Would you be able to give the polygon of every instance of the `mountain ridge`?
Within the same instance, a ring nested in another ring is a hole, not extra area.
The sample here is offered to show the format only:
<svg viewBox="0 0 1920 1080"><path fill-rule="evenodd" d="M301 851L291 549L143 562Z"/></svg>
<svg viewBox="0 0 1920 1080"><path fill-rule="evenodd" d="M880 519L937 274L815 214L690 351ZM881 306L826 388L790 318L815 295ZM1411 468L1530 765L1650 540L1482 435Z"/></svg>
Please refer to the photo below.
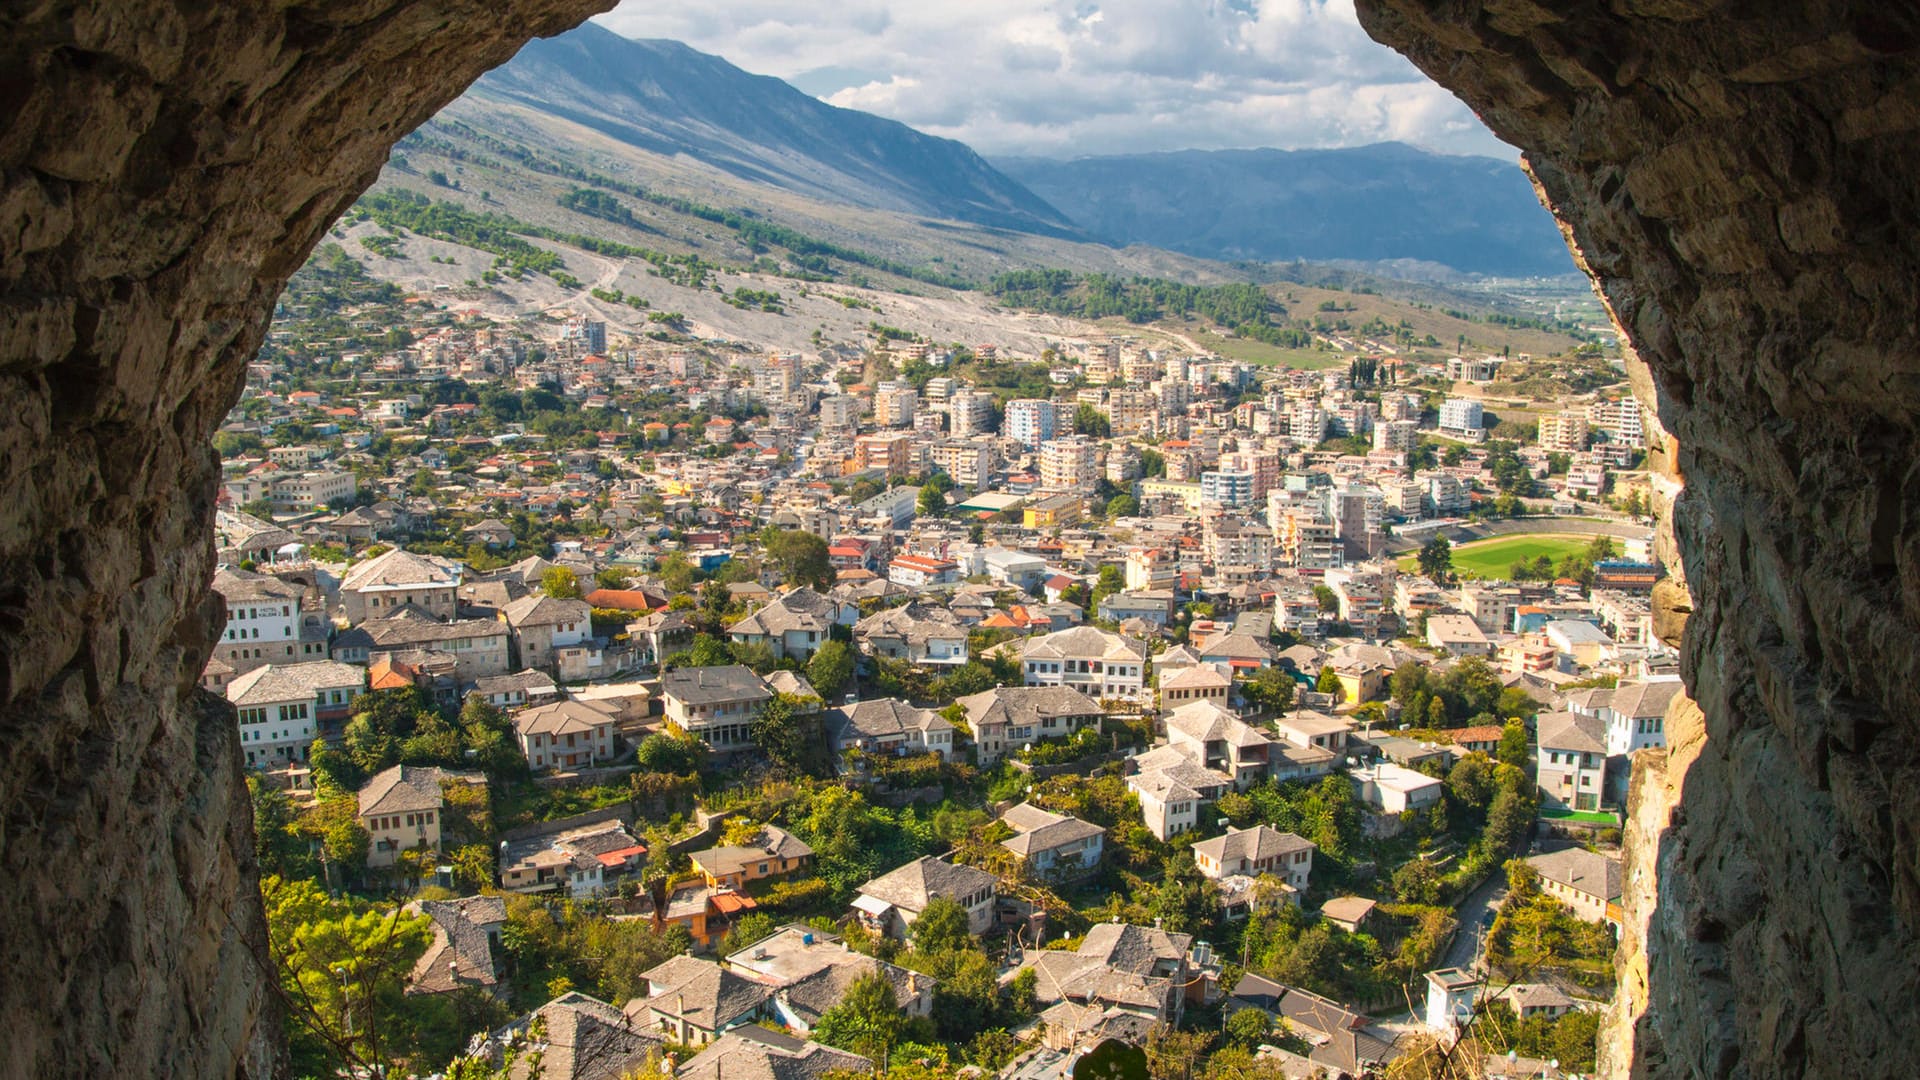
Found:
<svg viewBox="0 0 1920 1080"><path fill-rule="evenodd" d="M1541 207L1522 169L1497 158L1437 154L1398 142L1324 150L1245 149L1168 151L1062 159L1008 156L993 163L1104 243L1146 244L1202 258L1236 261L1345 260L1385 264L1397 261L1425 262L1490 276L1552 276L1576 271L1552 216Z"/></svg>
<svg viewBox="0 0 1920 1080"><path fill-rule="evenodd" d="M927 135L899 122L821 102L775 77L749 73L719 57L667 39L630 39L590 23L560 36L532 41L509 62L482 77L469 92L479 98L520 104L581 125L648 153L693 159L747 181L862 207L917 214L1052 237L1084 239L1068 218L960 142Z"/></svg>

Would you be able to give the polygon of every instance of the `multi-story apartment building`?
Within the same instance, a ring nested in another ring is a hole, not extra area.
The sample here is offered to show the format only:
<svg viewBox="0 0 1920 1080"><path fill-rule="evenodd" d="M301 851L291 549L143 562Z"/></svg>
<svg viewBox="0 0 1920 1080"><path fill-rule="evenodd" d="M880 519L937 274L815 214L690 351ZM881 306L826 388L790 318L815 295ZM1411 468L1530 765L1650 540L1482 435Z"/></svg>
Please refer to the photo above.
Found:
<svg viewBox="0 0 1920 1080"><path fill-rule="evenodd" d="M881 383L876 389L874 400L874 415L876 424L883 427L896 428L910 427L913 423L917 398L917 393L911 384L889 383Z"/></svg>
<svg viewBox="0 0 1920 1080"><path fill-rule="evenodd" d="M1434 517L1446 517L1464 514L1470 509L1471 503L1469 491L1464 483L1454 475L1439 471L1424 471L1416 474L1416 479L1426 482L1428 486L1426 510Z"/></svg>
<svg viewBox="0 0 1920 1080"><path fill-rule="evenodd" d="M912 456L912 437L904 433L872 433L857 436L854 440L853 464L855 471L878 470L890 476L906 476L911 472Z"/></svg>
<svg viewBox="0 0 1920 1080"><path fill-rule="evenodd" d="M1156 395L1141 389L1116 389L1109 394L1107 409L1113 434L1117 437L1151 437L1159 433L1160 403ZM1139 385L1129 380L1129 386Z"/></svg>
<svg viewBox="0 0 1920 1080"><path fill-rule="evenodd" d="M1203 548L1210 563L1217 567L1249 567L1261 572L1272 568L1275 552L1275 537L1270 529L1255 522L1215 515L1206 519L1203 531Z"/></svg>
<svg viewBox="0 0 1920 1080"><path fill-rule="evenodd" d="M992 399L989 395L966 389L960 389L951 393L946 402L948 417L948 432L952 437L963 438L987 431L990 426Z"/></svg>
<svg viewBox="0 0 1920 1080"><path fill-rule="evenodd" d="M277 511L298 511L326 507L338 501L350 501L357 495L357 480L353 473L339 470L323 470L309 472L277 474L270 479L268 497Z"/></svg>
<svg viewBox="0 0 1920 1080"><path fill-rule="evenodd" d="M1538 440L1542 449L1549 452L1576 453L1585 449L1588 437L1589 421L1586 414L1571 410L1565 410L1557 413L1542 415L1538 421Z"/></svg>
<svg viewBox="0 0 1920 1080"><path fill-rule="evenodd" d="M1002 435L1032 450L1039 450L1044 443L1071 433L1073 424L1073 407L1071 403L1039 399L1016 399L1007 403L1004 414Z"/></svg>
<svg viewBox="0 0 1920 1080"><path fill-rule="evenodd" d="M1041 487L1045 490L1067 493L1081 493L1091 490L1099 478L1097 456L1098 444L1086 435L1074 435L1050 440L1042 444L1040 454Z"/></svg>
<svg viewBox="0 0 1920 1080"><path fill-rule="evenodd" d="M1200 477L1201 499L1204 506L1234 509L1252 505L1254 498L1254 475L1250 471L1221 469L1203 472Z"/></svg>
<svg viewBox="0 0 1920 1080"><path fill-rule="evenodd" d="M1323 570L1344 565L1344 552L1334 526L1317 507L1292 507L1281 512L1273 519L1279 557L1286 565L1305 570Z"/></svg>
<svg viewBox="0 0 1920 1080"><path fill-rule="evenodd" d="M1418 422L1411 419L1396 419L1394 420L1383 420L1375 424L1373 430L1373 448L1377 451L1402 452L1411 452L1417 444Z"/></svg>
<svg viewBox="0 0 1920 1080"><path fill-rule="evenodd" d="M851 395L842 394L822 397L819 402L819 420L823 432L848 433L856 429L860 413L859 400Z"/></svg>
<svg viewBox="0 0 1920 1080"><path fill-rule="evenodd" d="M1147 654L1144 645L1123 636L1086 625L1027 640L1021 650L1024 686L1066 686L1100 699L1143 700L1146 682Z"/></svg>
<svg viewBox="0 0 1920 1080"><path fill-rule="evenodd" d="M1643 444L1645 435L1638 399L1628 396L1620 399L1593 402L1588 409L1588 421L1591 429L1605 432L1615 441L1638 447Z"/></svg>
<svg viewBox="0 0 1920 1080"><path fill-rule="evenodd" d="M1288 436L1293 442L1305 446L1315 446L1325 439L1328 425L1326 412L1316 404L1304 402L1295 405L1288 415Z"/></svg>
<svg viewBox="0 0 1920 1080"><path fill-rule="evenodd" d="M930 455L934 467L946 473L958 488L979 489L988 482L993 472L996 458L991 439L945 439L932 444Z"/></svg>
<svg viewBox="0 0 1920 1080"><path fill-rule="evenodd" d="M1476 440L1482 437L1484 424L1484 409L1480 400L1467 398L1449 398L1440 406L1438 424L1440 431L1449 435Z"/></svg>

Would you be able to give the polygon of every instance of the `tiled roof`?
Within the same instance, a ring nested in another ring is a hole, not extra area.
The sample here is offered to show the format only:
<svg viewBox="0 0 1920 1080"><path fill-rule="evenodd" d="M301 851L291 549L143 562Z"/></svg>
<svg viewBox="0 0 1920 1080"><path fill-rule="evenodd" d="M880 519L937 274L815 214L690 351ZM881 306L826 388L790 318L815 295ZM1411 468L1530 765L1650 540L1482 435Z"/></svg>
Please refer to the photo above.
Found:
<svg viewBox="0 0 1920 1080"><path fill-rule="evenodd" d="M927 855L859 886L860 893L912 912L923 911L933 897L954 899L996 886L998 879L995 875L972 867L953 864Z"/></svg>

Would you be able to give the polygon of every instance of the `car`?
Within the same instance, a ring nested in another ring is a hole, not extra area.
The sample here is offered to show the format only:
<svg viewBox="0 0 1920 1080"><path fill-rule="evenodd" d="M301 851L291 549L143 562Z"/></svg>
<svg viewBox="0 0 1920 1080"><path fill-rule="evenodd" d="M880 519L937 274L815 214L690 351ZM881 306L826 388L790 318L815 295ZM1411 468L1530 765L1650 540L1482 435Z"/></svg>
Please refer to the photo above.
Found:
<svg viewBox="0 0 1920 1080"><path fill-rule="evenodd" d="M1480 924L1483 929L1491 929L1497 917L1497 913L1494 909L1490 908L1483 912L1480 920Z"/></svg>

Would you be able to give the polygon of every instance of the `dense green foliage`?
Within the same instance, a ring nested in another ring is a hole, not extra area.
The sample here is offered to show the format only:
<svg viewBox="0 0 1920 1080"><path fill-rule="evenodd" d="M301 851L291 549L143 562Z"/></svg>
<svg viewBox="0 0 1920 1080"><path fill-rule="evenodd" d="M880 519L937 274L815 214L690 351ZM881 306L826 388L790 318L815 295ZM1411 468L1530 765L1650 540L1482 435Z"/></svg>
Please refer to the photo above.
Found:
<svg viewBox="0 0 1920 1080"><path fill-rule="evenodd" d="M1272 344L1294 347L1310 344L1310 334L1281 326L1287 309L1256 284L1198 286L1145 277L1127 279L1099 273L1082 274L1065 270L1019 270L998 274L988 283L988 291L1007 306L1079 318L1120 317L1139 324L1175 316L1198 315L1242 336Z"/></svg>

